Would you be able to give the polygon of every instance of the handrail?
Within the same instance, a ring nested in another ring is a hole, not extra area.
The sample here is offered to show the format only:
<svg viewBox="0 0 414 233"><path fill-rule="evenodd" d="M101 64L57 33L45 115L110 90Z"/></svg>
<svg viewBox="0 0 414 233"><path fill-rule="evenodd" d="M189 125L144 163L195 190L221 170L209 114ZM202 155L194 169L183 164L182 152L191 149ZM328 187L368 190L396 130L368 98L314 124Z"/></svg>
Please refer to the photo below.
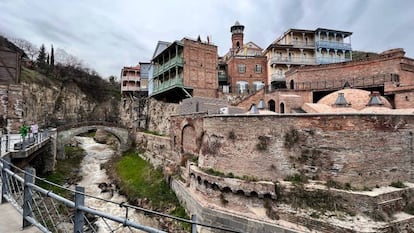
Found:
<svg viewBox="0 0 414 233"><path fill-rule="evenodd" d="M158 212L127 204L114 202L101 198L86 194L83 187L76 186L76 190L72 190L53 183L47 180L47 183L59 188L63 188L64 190L68 190L75 195L75 200L73 201L54 193L53 191L45 189L35 184L36 180L46 181L44 179L36 176L34 168L27 168L23 170L13 165L8 158L4 159L0 157L1 177L2 190L1 197L1 203L9 202L17 209L19 213L23 215L23 227L33 225L39 228L43 232L51 232L47 223L51 224L56 230L62 222L62 220L54 222L51 215L45 205L46 211L49 217L52 222L45 221L41 213L35 213L35 207L40 211L37 202L41 202L45 203L45 199L49 198L63 204L67 207L73 209L74 217L69 221L73 221L73 228L75 232L83 232L85 221L94 233L96 232L92 223L85 217L85 213L102 218L105 223L108 220L122 224L122 227L130 227L152 233L166 233L160 230L134 222L128 219L128 210L129 208L141 211L146 213L169 218L178 221L188 223L192 225L192 233L195 233L197 225L228 232L241 233L241 232L226 228L201 223L196 221L196 215L192 216L191 220L181 218ZM125 209L125 217L114 216L109 214L84 205L84 197L88 197L114 204ZM14 169L25 175L23 178L11 170ZM35 217L40 214L40 218ZM115 230L111 228L111 233Z"/></svg>

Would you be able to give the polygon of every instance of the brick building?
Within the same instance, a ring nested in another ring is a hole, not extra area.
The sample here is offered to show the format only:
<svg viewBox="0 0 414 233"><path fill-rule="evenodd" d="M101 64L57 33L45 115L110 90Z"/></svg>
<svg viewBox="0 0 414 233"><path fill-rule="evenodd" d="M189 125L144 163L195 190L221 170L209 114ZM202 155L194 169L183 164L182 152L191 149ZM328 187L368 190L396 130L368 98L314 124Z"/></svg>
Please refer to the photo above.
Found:
<svg viewBox="0 0 414 233"><path fill-rule="evenodd" d="M265 53L268 60L267 70L268 70L267 84L271 85L272 89L281 88L286 88L286 80L285 73L289 70L300 66L309 65L325 64L348 61L352 60L352 52L350 36L352 35L352 32L341 31L337 30L319 28L315 30L290 29L287 31L266 48Z"/></svg>
<svg viewBox="0 0 414 233"><path fill-rule="evenodd" d="M230 92L238 94L247 94L258 91L264 87L267 75L266 70L266 58L262 53L262 48L261 48L253 42L243 43L244 36L244 26L237 22L232 26L230 30L232 34L232 46L227 54L219 60L219 76L220 90L224 92Z"/></svg>
<svg viewBox="0 0 414 233"><path fill-rule="evenodd" d="M406 57L403 49L393 49L384 52L375 57L369 58L362 60L342 63L330 64L315 66L301 67L286 73L286 79L289 84L289 89L305 91L311 91L313 94L313 102L315 103L324 96L334 91L340 90L346 86L371 91L377 91L383 96L387 98L395 109L410 108L414 107L414 74L414 59Z"/></svg>
<svg viewBox="0 0 414 233"><path fill-rule="evenodd" d="M152 89L149 96L169 102L177 102L183 99L195 96L217 98L218 80L217 68L218 64L217 46L213 45L209 41L205 42L200 39L196 40L185 38L172 43L160 42L158 44L152 60L153 68L153 72L150 81Z"/></svg>
<svg viewBox="0 0 414 233"><path fill-rule="evenodd" d="M148 90L148 72L150 65L150 63L144 63L140 62L139 64L133 67L124 67L121 71L121 90L122 94L130 93L135 92L147 92Z"/></svg>

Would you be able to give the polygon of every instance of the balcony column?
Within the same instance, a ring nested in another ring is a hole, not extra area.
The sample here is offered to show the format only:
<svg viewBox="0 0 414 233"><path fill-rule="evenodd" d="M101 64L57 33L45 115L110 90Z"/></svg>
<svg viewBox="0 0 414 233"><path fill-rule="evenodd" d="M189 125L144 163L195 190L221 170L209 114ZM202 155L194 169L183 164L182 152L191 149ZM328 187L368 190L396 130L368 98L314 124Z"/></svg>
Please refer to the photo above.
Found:
<svg viewBox="0 0 414 233"><path fill-rule="evenodd" d="M341 61L345 61L345 50L342 50L342 52Z"/></svg>
<svg viewBox="0 0 414 233"><path fill-rule="evenodd" d="M334 42L338 42L336 40L336 37L337 33L335 31L334 36Z"/></svg>
<svg viewBox="0 0 414 233"><path fill-rule="evenodd" d="M290 58L290 55L288 47L286 50L287 52L287 56L286 60L290 60L291 56Z"/></svg>
<svg viewBox="0 0 414 233"><path fill-rule="evenodd" d="M335 49L334 52L335 55L334 62L337 62L337 49Z"/></svg>
<svg viewBox="0 0 414 233"><path fill-rule="evenodd" d="M326 41L329 41L329 31L326 31L326 37L327 37Z"/></svg>
<svg viewBox="0 0 414 233"><path fill-rule="evenodd" d="M302 48L300 49L301 57L302 62L306 62L304 60L303 49Z"/></svg>
<svg viewBox="0 0 414 233"><path fill-rule="evenodd" d="M291 37L291 43L289 44L294 44L292 43L293 41L293 32L290 33Z"/></svg>
<svg viewBox="0 0 414 233"><path fill-rule="evenodd" d="M350 52L350 60L352 60L352 50L348 51Z"/></svg>
<svg viewBox="0 0 414 233"><path fill-rule="evenodd" d="M320 36L321 32L319 30L318 32L318 41L320 41Z"/></svg>
<svg viewBox="0 0 414 233"><path fill-rule="evenodd" d="M327 50L327 59L328 57L327 61L328 59L331 63L332 61L332 57L330 57L330 49L329 48L325 49Z"/></svg>

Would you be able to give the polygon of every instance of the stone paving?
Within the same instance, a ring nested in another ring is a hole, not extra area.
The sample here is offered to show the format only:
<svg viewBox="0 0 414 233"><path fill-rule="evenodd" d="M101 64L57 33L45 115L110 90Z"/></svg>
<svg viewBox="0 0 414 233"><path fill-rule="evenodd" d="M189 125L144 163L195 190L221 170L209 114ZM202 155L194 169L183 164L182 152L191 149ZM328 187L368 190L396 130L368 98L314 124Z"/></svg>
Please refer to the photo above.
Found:
<svg viewBox="0 0 414 233"><path fill-rule="evenodd" d="M19 213L12 205L8 203L3 203L5 204L0 204L0 232L5 233L21 233L19 232L28 233L40 233L41 231L37 228L33 226L22 229L22 217Z"/></svg>

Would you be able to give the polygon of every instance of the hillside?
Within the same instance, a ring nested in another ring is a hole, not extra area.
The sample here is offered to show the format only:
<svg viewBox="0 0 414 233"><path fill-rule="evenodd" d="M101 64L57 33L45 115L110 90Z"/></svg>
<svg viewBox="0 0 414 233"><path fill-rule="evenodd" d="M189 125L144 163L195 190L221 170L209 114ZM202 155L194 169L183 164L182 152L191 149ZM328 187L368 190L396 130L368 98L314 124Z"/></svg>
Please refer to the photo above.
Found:
<svg viewBox="0 0 414 233"><path fill-rule="evenodd" d="M115 122L119 117L119 112L118 108L120 99L120 94L119 85L115 83L111 83L95 75L89 75L84 71L71 67L65 67L56 67L53 72L44 75L33 69L26 67L22 67L22 72L21 83L23 87L24 117L28 122L36 122L42 126L57 126L62 124L101 120Z"/></svg>

